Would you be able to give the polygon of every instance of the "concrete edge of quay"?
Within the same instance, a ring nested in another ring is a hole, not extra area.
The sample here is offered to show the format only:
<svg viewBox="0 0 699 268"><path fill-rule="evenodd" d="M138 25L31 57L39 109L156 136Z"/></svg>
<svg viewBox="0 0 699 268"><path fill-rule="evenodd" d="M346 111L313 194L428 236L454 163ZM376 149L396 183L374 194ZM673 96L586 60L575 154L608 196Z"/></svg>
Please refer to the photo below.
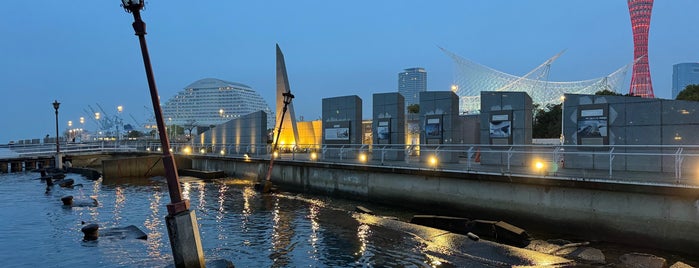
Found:
<svg viewBox="0 0 699 268"><path fill-rule="evenodd" d="M576 178L546 177L380 166L319 162L276 160L272 173L273 182L287 189L346 197L441 214L473 218L505 220L526 227L534 232L538 229L575 236L589 240L614 242L697 255L694 250L699 244L699 194L699 187L664 184L638 184L623 182ZM254 180L263 179L267 172L268 160L207 156L191 156L193 169L224 171L228 176Z"/></svg>

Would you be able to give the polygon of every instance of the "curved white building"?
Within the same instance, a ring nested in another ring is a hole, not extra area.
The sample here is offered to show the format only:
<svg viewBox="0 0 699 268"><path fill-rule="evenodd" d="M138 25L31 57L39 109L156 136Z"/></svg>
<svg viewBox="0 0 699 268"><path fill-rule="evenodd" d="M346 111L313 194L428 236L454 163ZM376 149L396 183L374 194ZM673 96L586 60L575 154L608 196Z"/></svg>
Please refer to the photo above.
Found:
<svg viewBox="0 0 699 268"><path fill-rule="evenodd" d="M262 110L267 113L268 122L268 126L273 126L275 116L264 99L254 90L249 86L239 83L226 81L213 78L207 78L196 81L187 86L181 91L171 98L162 106L165 123L169 125L173 124L183 126L203 126L218 125L239 117Z"/></svg>

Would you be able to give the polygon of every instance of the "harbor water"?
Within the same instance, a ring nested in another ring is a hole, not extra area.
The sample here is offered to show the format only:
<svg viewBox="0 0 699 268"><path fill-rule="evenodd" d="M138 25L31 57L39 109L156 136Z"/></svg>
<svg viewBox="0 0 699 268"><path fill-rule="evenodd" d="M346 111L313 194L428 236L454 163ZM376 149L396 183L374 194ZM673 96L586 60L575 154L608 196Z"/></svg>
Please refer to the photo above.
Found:
<svg viewBox="0 0 699 268"><path fill-rule="evenodd" d="M353 212L356 205L368 206L380 214L407 220L415 211L381 206L336 198L288 193L265 195L254 192L252 183L248 180L230 179L207 182L182 176L182 188L184 196L189 199L197 215L203 248L207 260L228 259L238 267L444 267L483 266L485 262L479 258L443 247L435 247L414 234L365 222ZM164 221L168 199L167 186L162 178L112 181L108 182L88 180L76 174L68 174L67 178L75 179L76 188L53 187L49 190L36 173L0 174L0 260L0 267L164 267L172 264L171 250ZM98 223L101 230L114 227L136 226L147 234L147 240L107 237L88 242L83 241L81 228L90 223ZM71 194L77 200L97 199L100 205L92 207L67 207L62 205L60 198ZM495 266L503 263L489 262Z"/></svg>

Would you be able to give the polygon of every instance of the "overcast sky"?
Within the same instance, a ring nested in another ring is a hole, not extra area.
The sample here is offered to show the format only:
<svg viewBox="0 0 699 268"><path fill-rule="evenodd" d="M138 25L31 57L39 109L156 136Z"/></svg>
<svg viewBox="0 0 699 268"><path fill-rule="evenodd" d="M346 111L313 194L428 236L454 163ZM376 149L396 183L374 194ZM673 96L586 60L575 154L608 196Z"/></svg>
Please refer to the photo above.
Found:
<svg viewBox="0 0 699 268"><path fill-rule="evenodd" d="M358 94L363 100L365 118L370 117L372 93L397 92L397 75L403 68L424 67L428 73L428 91L448 90L454 78L454 66L450 58L439 50L441 46L463 57L514 75L523 75L561 50L568 50L551 68L549 81L583 80L603 76L632 61L633 55L632 34L627 4L625 0L550 0L528 1L473 0L427 1L405 0L359 1L244 1L212 0L206 1L150 0L142 14L147 26L147 38L159 92L163 103L193 81L209 77L247 84L259 92L270 105L274 105L275 75L275 43L279 43L285 55L297 116L309 120L321 118L321 98ZM77 1L27 0L14 2L0 9L0 82L4 128L0 132L0 143L21 139L38 138L55 133L53 100L61 102L59 122L61 133L67 128L67 120L77 121L98 104L113 115L118 105L124 105L124 122L134 124L131 115L141 122L152 113L148 89L137 39L131 26L133 18L121 9L119 0ZM655 95L660 98L671 98L672 64L699 61L699 22L695 20L699 4L696 0L656 1L653 9L649 42L649 58ZM88 118L84 128L94 131L96 124ZM630 71L623 90L628 91Z"/></svg>

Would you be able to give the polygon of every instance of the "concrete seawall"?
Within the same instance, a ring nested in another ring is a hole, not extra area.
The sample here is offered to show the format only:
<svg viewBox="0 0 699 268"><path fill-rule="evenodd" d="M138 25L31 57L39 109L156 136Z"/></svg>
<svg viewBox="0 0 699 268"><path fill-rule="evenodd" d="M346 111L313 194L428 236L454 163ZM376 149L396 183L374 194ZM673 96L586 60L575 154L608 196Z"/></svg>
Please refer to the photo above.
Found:
<svg viewBox="0 0 699 268"><path fill-rule="evenodd" d="M563 179L440 171L308 162L275 161L272 178L275 183L289 189L345 196L387 204L413 207L442 213L482 219L489 217L506 220L531 228L576 234L585 239L621 242L694 254L699 244L699 189L674 186L642 185ZM264 178L267 171L267 161L209 157L193 157L192 168L206 170L223 170L230 176L252 179Z"/></svg>

